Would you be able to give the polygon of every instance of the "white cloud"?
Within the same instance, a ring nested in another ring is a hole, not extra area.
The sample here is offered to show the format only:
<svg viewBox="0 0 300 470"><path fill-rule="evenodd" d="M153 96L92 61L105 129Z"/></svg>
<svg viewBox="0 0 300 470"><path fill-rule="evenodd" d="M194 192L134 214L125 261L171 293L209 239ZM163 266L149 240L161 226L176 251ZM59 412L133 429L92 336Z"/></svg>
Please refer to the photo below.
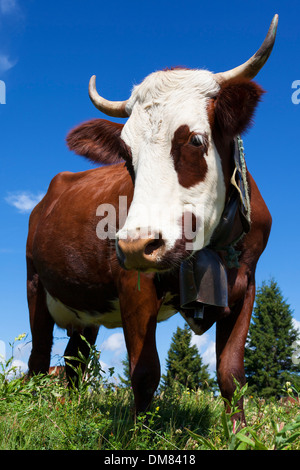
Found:
<svg viewBox="0 0 300 470"><path fill-rule="evenodd" d="M8 195L5 199L7 203L13 206L18 209L18 211L22 213L26 213L30 212L44 196L44 193L40 192L36 194L33 194L29 192L15 192L17 193L12 193Z"/></svg>
<svg viewBox="0 0 300 470"><path fill-rule="evenodd" d="M112 366L110 365L105 362L101 360L100 361L101 370L104 371L105 374L109 373L109 368Z"/></svg>
<svg viewBox="0 0 300 470"><path fill-rule="evenodd" d="M2 26L2 21L5 17L13 15L13 20L19 21L23 16L17 0L0 0L0 22L1 20L0 26ZM7 53L0 52L0 73L2 74L9 70L15 66L18 60L12 60Z"/></svg>
<svg viewBox="0 0 300 470"><path fill-rule="evenodd" d="M1 13L6 14L10 14L18 10L18 5L16 0L0 0L0 9Z"/></svg>
<svg viewBox="0 0 300 470"><path fill-rule="evenodd" d="M115 355L119 355L123 353L126 349L125 341L123 333L115 333L111 335L110 335L107 340L106 340L101 344L100 349L102 351L111 351L115 353Z"/></svg>
<svg viewBox="0 0 300 470"><path fill-rule="evenodd" d="M206 349L203 353L202 355L203 363L207 365L208 365L208 369L211 371L215 371L216 367L216 360L215 343L214 341L210 341L207 348Z"/></svg>
<svg viewBox="0 0 300 470"><path fill-rule="evenodd" d="M16 374L19 375L22 373L26 373L28 369L28 364L23 361L18 359L14 359L12 362L11 367L12 369L16 369Z"/></svg>
<svg viewBox="0 0 300 470"><path fill-rule="evenodd" d="M6 347L4 341L0 340L0 362L4 363L6 359Z"/></svg>
<svg viewBox="0 0 300 470"><path fill-rule="evenodd" d="M300 335L300 321L299 321L294 318L293 319L293 324L294 328L298 330L299 332Z"/></svg>
<svg viewBox="0 0 300 470"><path fill-rule="evenodd" d="M206 333L200 336L193 334L192 333L191 344L196 345L202 358L204 364L208 366L210 371L214 371L216 367L216 359L215 346L215 342L210 339L209 333Z"/></svg>
<svg viewBox="0 0 300 470"><path fill-rule="evenodd" d="M197 335L193 333L192 334L191 341L191 345L196 345L196 346L200 351L204 345L207 344L208 340L209 337L207 333L206 333L202 335Z"/></svg>
<svg viewBox="0 0 300 470"><path fill-rule="evenodd" d="M20 376L21 373L25 373L28 369L28 360L31 349L31 342L28 342L22 338L18 342L15 338L13 352L13 357L11 357L12 352L11 348L7 348L4 341L0 340L0 361L4 366L9 379Z"/></svg>
<svg viewBox="0 0 300 470"><path fill-rule="evenodd" d="M17 61L15 59L14 61L10 59L7 55L3 54L0 54L0 72L5 72L12 68L16 65Z"/></svg>

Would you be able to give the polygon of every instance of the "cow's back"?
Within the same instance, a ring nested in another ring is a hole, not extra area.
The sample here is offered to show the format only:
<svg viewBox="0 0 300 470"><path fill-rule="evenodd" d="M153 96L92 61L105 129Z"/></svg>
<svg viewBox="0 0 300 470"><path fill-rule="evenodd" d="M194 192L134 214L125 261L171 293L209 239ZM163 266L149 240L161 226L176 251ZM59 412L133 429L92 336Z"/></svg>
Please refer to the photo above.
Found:
<svg viewBox="0 0 300 470"><path fill-rule="evenodd" d="M112 309L110 302L117 297L116 281L120 268L116 258L113 239L100 239L97 235L97 225L101 219L97 213L97 208L102 204L109 204L115 208L117 228L118 228L118 211L119 195L127 196L128 204L132 197L132 185L130 177L123 163L76 173L65 172L59 174L52 180L46 195L33 211L30 218L27 246L27 258L33 265L48 295L64 304L79 310L99 311L108 311Z"/></svg>

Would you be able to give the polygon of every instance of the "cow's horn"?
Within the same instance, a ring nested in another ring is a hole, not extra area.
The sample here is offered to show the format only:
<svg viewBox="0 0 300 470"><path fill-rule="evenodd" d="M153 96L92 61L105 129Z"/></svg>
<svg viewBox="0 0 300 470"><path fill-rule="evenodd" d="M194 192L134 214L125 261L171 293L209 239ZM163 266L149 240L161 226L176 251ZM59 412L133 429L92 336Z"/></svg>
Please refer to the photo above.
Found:
<svg viewBox="0 0 300 470"><path fill-rule="evenodd" d="M89 95L92 102L96 108L105 114L114 117L124 117L124 118L128 117L128 113L126 111L125 107L128 100L124 101L110 101L105 99L99 95L96 89L96 77L97 76L93 75L90 80L89 85Z"/></svg>
<svg viewBox="0 0 300 470"><path fill-rule="evenodd" d="M251 79L255 77L266 62L271 53L275 41L278 22L278 15L276 14L272 21L266 37L264 41L259 49L248 61L237 67L227 71L215 74L215 78L220 84L237 79L242 78L246 78Z"/></svg>

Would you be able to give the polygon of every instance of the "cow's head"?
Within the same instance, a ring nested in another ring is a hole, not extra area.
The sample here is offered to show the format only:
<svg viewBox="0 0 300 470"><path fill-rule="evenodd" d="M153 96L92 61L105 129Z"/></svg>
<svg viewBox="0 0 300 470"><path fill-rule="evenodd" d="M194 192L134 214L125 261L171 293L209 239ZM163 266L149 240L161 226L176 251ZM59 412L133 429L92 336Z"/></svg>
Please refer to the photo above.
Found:
<svg viewBox="0 0 300 470"><path fill-rule="evenodd" d="M275 15L266 38L258 52L245 63L235 69L217 74L202 70L173 69L152 73L142 83L134 88L129 100L122 102L110 102L99 96L96 90L94 75L90 82L90 97L97 108L108 115L129 118L124 126L101 120L95 120L76 129L69 136L68 140L70 148L98 162L113 163L120 157L125 159L134 182L134 195L125 224L117 233L116 244L119 261L126 269L155 270L168 269L179 263L189 255L192 250L198 250L207 245L220 219L226 199L226 191L231 174L231 144L235 136L243 132L249 125L263 90L251 80L265 63L273 47L278 19Z"/></svg>

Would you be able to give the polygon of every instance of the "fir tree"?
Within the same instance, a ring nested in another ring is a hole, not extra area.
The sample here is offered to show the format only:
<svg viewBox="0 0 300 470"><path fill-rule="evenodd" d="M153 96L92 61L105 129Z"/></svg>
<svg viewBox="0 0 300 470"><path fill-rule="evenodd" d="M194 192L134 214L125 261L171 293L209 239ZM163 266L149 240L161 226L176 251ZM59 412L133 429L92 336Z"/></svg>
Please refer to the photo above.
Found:
<svg viewBox="0 0 300 470"><path fill-rule="evenodd" d="M129 365L129 357L127 352L125 359L123 361L122 359L123 371L123 377L119 375L119 377L121 385L122 386L125 388L130 388L131 386L130 370Z"/></svg>
<svg viewBox="0 0 300 470"><path fill-rule="evenodd" d="M250 393L255 393L266 398L273 396L277 397L281 395L286 381L289 381L298 386L299 382L299 368L292 363L293 347L293 343L298 339L298 333L293 326L292 319L292 312L289 305L285 301L277 284L273 279L268 284L264 283L257 291L256 300L252 321L249 329L248 340L245 351L245 370Z"/></svg>
<svg viewBox="0 0 300 470"><path fill-rule="evenodd" d="M179 327L173 335L166 362L167 366L167 371L166 375L162 375L162 384L161 389L164 390L168 389L180 384L191 389L207 388L213 385L213 379L211 379L207 370L208 366L203 364L196 346L191 344L191 331L187 324L186 324L183 329Z"/></svg>

